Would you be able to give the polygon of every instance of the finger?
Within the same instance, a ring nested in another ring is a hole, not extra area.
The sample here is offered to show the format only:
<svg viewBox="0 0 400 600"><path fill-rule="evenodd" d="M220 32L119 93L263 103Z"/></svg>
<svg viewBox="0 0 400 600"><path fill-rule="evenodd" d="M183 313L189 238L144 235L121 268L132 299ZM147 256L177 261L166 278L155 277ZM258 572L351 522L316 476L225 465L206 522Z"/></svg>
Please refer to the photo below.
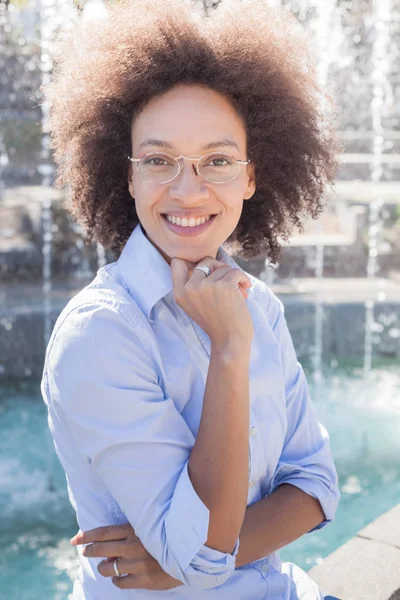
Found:
<svg viewBox="0 0 400 600"><path fill-rule="evenodd" d="M179 296L183 291L183 289L189 277L189 266L186 260L176 258L172 258L171 263L171 273L174 291L176 296L180 297Z"/></svg>
<svg viewBox="0 0 400 600"><path fill-rule="evenodd" d="M248 298L248 290L249 289L245 288L239 284L239 289L242 294L243 297L246 301Z"/></svg>
<svg viewBox="0 0 400 600"><path fill-rule="evenodd" d="M131 531L134 531L129 522L125 524L100 527L84 532L80 531L69 541L73 545L78 545L101 541L116 540L121 540L125 539Z"/></svg>
<svg viewBox="0 0 400 600"><path fill-rule="evenodd" d="M208 279L212 281L218 281L222 279L232 268L229 266L224 264L223 266L216 269L208 276Z"/></svg>
<svg viewBox="0 0 400 600"><path fill-rule="evenodd" d="M225 280L247 288L252 286L251 281L247 274L239 268L232 268L220 278ZM218 277L217 272L213 277ZM214 275L210 275L211 278Z"/></svg>
<svg viewBox="0 0 400 600"><path fill-rule="evenodd" d="M253 287L252 286L252 284L248 282L239 282L239 289L246 300L248 299L249 293L249 288Z"/></svg>
<svg viewBox="0 0 400 600"><path fill-rule="evenodd" d="M144 583L141 578L139 578L133 575L128 575L121 577L114 576L112 579L113 584L120 589L146 589Z"/></svg>
<svg viewBox="0 0 400 600"><path fill-rule="evenodd" d="M97 557L104 558L102 557L127 556L128 546L124 540L120 541L96 542L88 545L83 549L82 554L86 557L90 558ZM129 555L132 556L132 544L130 544L130 548Z"/></svg>
<svg viewBox="0 0 400 600"><path fill-rule="evenodd" d="M220 268L213 272L208 278L212 281L219 281L223 279L227 280L227 275L229 274L228 280L232 280L237 282L239 290L242 294L246 300L248 296L248 288L252 286L251 280L249 278L241 269L237 268L233 269L225 264L225 268Z"/></svg>
<svg viewBox="0 0 400 600"><path fill-rule="evenodd" d="M132 559L122 558L118 557L118 564L117 562L118 570L122 576L128 574L139 576L139 565L140 561L136 561ZM114 558L111 560L106 560L102 561L97 565L97 569L100 574L105 577L111 577L115 576L114 565Z"/></svg>
<svg viewBox="0 0 400 600"><path fill-rule="evenodd" d="M212 267L212 271L219 269L222 267L226 266L224 262L216 260L214 260L213 265L207 264L211 269ZM190 263L189 276L190 279L192 275L196 266L200 266L202 265L201 261L200 263Z"/></svg>
<svg viewBox="0 0 400 600"><path fill-rule="evenodd" d="M220 269L221 268L226 267L225 263L216 260L208 256L203 259L196 264L191 273L190 278L191 283L201 283L206 277L210 277L212 273ZM196 265L198 267L202 266L206 266L212 270L209 276L206 276L206 274L200 270L195 269Z"/></svg>
<svg viewBox="0 0 400 600"><path fill-rule="evenodd" d="M113 540L123 540L134 530L129 523L127 524L112 526L106 526L97 528L83 532L78 532L69 542L74 545L86 544L94 542Z"/></svg>
<svg viewBox="0 0 400 600"><path fill-rule="evenodd" d="M120 589L143 589L159 591L169 590L183 585L181 581L173 578L165 573L160 573L155 576L141 575L142 576L128 575L119 578L115 576L111 579L113 584Z"/></svg>

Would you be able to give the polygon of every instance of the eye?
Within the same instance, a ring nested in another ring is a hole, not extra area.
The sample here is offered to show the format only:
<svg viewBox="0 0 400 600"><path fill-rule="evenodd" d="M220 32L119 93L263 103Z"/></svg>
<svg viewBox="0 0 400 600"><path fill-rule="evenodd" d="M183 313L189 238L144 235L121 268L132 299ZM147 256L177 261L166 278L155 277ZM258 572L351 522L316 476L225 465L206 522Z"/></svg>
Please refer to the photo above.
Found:
<svg viewBox="0 0 400 600"><path fill-rule="evenodd" d="M153 158L148 158L144 160L144 164L156 166L162 166L163 163L167 163L167 162L164 158L158 157L151 157Z"/></svg>
<svg viewBox="0 0 400 600"><path fill-rule="evenodd" d="M144 165L155 166L173 166L173 161L169 156L163 155L149 155L151 156L144 157L143 162Z"/></svg>
<svg viewBox="0 0 400 600"><path fill-rule="evenodd" d="M212 159L212 161L210 161L214 163L214 166L225 166L223 165L226 164L228 164L228 161L224 158L214 158L216 159ZM217 163L219 164L216 164Z"/></svg>
<svg viewBox="0 0 400 600"><path fill-rule="evenodd" d="M217 167L224 167L232 164L233 160L223 155L213 155L207 159L206 166Z"/></svg>

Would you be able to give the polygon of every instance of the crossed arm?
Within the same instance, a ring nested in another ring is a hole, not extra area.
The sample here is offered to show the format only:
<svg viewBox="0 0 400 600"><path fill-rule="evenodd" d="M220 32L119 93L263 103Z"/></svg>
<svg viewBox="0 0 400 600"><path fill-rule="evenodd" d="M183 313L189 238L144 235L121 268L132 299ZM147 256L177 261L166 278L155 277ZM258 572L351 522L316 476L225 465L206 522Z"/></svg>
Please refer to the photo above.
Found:
<svg viewBox="0 0 400 600"><path fill-rule="evenodd" d="M239 538L240 544L236 562L236 568L264 557L289 544L311 530L324 521L325 517L319 501L298 488L290 484L282 484L269 496L265 497L247 508Z"/></svg>
<svg viewBox="0 0 400 600"><path fill-rule="evenodd" d="M291 484L282 484L270 495L247 507L239 538L240 542L239 549L236 559L236 569L266 556L292 542L319 525L326 518L319 501ZM182 585L182 582L165 573L155 559L145 550L130 524L102 527L78 534L71 541L72 545L89 544L83 551L86 557L101 557L106 559L98 563L98 570L104 577L113 577L113 584L122 589L139 589L166 590ZM124 577L120 578L115 577L111 558L120 556L124 562Z"/></svg>

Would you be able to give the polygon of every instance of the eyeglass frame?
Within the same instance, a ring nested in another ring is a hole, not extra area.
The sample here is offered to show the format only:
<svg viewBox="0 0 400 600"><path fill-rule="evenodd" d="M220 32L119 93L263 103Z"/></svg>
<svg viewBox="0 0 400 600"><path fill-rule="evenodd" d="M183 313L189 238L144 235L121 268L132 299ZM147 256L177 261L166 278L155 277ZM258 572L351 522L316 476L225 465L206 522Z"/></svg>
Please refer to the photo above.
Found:
<svg viewBox="0 0 400 600"><path fill-rule="evenodd" d="M131 158L129 155L128 158L132 163L137 162L137 171L142 178L146 181L148 181L151 183L157 183L162 184L169 183L179 176L182 170L183 162L179 159L197 160L196 169L196 175L199 175L206 181L213 184L222 184L227 183L234 180L239 175L240 171L240 166L237 174L233 178L226 181L220 182L214 182L207 179L199 172L199 163L204 157L211 156L215 154L232 157L238 164L249 164L251 160L244 161L236 159L233 155L225 152L213 152L205 154L199 157L197 155L193 155L185 156L183 155L176 157L164 152L153 151L146 154L140 158ZM171 158L172 158L178 162L179 169L176 175L171 179L166 181L160 182L156 182L145 179L140 172L139 167L139 162L149 156L153 155L156 154L163 154Z"/></svg>

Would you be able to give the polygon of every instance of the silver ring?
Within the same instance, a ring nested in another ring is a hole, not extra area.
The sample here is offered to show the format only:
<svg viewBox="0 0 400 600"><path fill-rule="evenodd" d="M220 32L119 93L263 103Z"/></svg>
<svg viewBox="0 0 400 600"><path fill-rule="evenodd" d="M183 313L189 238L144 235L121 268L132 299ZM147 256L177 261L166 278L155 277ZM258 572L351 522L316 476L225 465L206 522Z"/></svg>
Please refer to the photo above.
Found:
<svg viewBox="0 0 400 600"><path fill-rule="evenodd" d="M113 562L114 571L117 577L121 577L122 576L120 572L119 571L118 566L118 562L119 558L115 558Z"/></svg>
<svg viewBox="0 0 400 600"><path fill-rule="evenodd" d="M203 271L207 277L212 273L210 272L212 272L210 268L206 266L197 266L192 270L196 270L197 269Z"/></svg>

